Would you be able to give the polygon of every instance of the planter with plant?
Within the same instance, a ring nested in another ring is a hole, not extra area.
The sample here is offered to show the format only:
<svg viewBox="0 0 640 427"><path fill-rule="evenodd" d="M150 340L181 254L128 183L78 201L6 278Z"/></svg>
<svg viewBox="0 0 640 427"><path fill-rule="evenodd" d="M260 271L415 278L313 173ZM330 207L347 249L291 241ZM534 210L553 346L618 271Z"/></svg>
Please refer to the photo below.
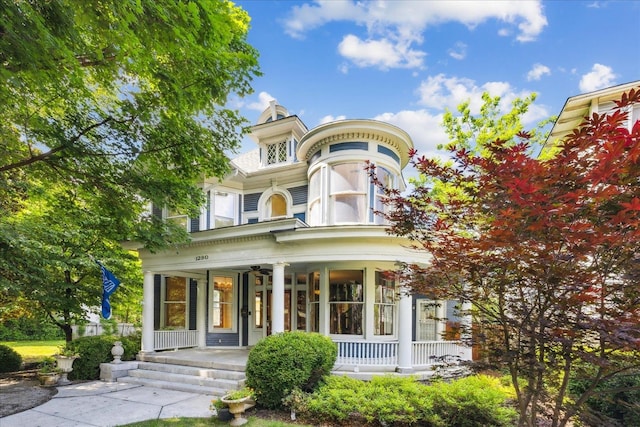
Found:
<svg viewBox="0 0 640 427"><path fill-rule="evenodd" d="M217 416L218 420L223 421L230 421L235 417L231 413L227 404L222 402L221 398L219 397L212 400L210 406L210 410Z"/></svg>
<svg viewBox="0 0 640 427"><path fill-rule="evenodd" d="M69 373L73 370L73 362L79 357L77 353L68 348L64 347L60 347L58 353L54 355L56 362L57 366L61 372L61 376L58 383L62 385L66 385L71 383L67 377Z"/></svg>
<svg viewBox="0 0 640 427"><path fill-rule="evenodd" d="M244 388L230 392L221 398L220 401L228 406L230 413L234 415L234 419L230 423L231 426L241 426L249 421L242 416L246 410L256 405L252 398L253 396L253 389L245 387Z"/></svg>
<svg viewBox="0 0 640 427"><path fill-rule="evenodd" d="M56 362L54 358L50 357L45 357L40 363L38 369L37 375L41 385L44 386L49 387L53 386L57 384L61 374L62 370L56 366Z"/></svg>

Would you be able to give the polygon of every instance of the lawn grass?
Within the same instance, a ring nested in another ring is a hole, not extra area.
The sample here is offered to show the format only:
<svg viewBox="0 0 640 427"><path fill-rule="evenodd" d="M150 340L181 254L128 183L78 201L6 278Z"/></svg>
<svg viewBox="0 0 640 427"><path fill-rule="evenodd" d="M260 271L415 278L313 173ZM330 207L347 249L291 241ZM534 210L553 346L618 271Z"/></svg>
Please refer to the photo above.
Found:
<svg viewBox="0 0 640 427"><path fill-rule="evenodd" d="M0 343L8 346L13 349L21 355L24 363L36 363L41 361L44 357L51 356L58 352L60 346L65 344L65 340L51 340L49 341L9 341Z"/></svg>
<svg viewBox="0 0 640 427"><path fill-rule="evenodd" d="M221 421L214 417L210 418L183 418L155 419L123 425L121 427L199 427L222 426L229 426L229 421ZM284 427L289 426L306 427L301 424L286 423L278 421L266 420L253 416L248 418L248 423L244 425L247 427Z"/></svg>

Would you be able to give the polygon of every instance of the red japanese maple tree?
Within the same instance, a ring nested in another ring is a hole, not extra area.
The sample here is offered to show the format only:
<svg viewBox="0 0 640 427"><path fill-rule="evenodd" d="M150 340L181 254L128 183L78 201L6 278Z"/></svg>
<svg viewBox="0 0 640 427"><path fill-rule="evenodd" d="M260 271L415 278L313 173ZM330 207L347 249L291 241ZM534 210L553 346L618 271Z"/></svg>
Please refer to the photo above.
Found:
<svg viewBox="0 0 640 427"><path fill-rule="evenodd" d="M513 141L496 141L485 145L482 156L459 146L450 147L454 163L448 165L411 153L412 163L419 172L444 185L449 190L435 195L428 185L419 186L406 195L387 189L388 202L387 219L391 221L390 233L409 237L417 248L433 255L431 265L406 265L402 277L413 292L427 294L439 299L452 299L471 302L474 322L473 341L480 344L488 334L495 340L483 346L509 370L516 392L521 426L534 426L541 417L547 417L552 426L563 426L577 414L603 381L640 364L640 200L640 121L628 128L628 106L640 101L640 90L631 90L617 102L618 108L606 115L595 114L556 146L557 153L551 159L534 158L529 154L528 135L521 131ZM569 382L573 378L588 381L586 391L573 399L567 399ZM374 168L369 171L375 182Z"/></svg>

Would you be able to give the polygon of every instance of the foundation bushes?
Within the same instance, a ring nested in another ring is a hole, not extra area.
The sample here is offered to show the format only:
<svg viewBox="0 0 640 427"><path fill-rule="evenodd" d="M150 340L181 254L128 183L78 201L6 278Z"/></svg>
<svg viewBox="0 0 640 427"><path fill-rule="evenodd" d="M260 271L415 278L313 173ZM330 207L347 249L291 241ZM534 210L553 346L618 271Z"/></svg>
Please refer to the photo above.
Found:
<svg viewBox="0 0 640 427"><path fill-rule="evenodd" d="M281 333L269 336L260 341L249 353L246 371L247 378L246 385L254 390L254 396L257 403L261 406L268 408L275 408L282 407L282 399L297 389L306 392L313 391L320 380L331 372L337 356L337 347L329 338L316 333L294 331Z"/></svg>
<svg viewBox="0 0 640 427"><path fill-rule="evenodd" d="M0 345L0 373L14 372L20 370L22 363L22 356L10 347L5 345Z"/></svg>
<svg viewBox="0 0 640 427"><path fill-rule="evenodd" d="M73 370L69 375L69 379L74 380L94 380L100 378L100 363L110 363L113 359L111 350L115 341L121 341L124 349L122 360L135 360L136 355L140 350L141 343L139 334L135 334L127 337L122 337L110 335L90 336L78 338L67 344L67 348L80 356L73 364Z"/></svg>
<svg viewBox="0 0 640 427"><path fill-rule="evenodd" d="M302 419L334 425L415 425L434 427L483 427L487 426L502 427L513 426L517 418L517 412L509 404L514 390L502 385L498 379L484 376L472 376L448 383L438 382L431 385L422 384L411 378L402 378L389 376L377 377L368 382L353 379L346 377L331 376L325 379L316 391L303 396L298 392L294 392L296 399L288 398L284 402L296 402L290 408Z"/></svg>

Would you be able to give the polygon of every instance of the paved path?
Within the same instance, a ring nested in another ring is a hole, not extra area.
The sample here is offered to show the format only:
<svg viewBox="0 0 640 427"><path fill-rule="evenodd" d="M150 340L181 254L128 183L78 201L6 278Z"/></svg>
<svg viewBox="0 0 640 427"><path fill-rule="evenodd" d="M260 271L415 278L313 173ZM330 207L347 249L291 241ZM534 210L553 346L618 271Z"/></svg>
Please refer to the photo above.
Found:
<svg viewBox="0 0 640 427"><path fill-rule="evenodd" d="M151 419L181 417L212 417L209 407L212 397L200 394L161 389L145 386L112 382L94 381L58 387L58 393L49 401L44 404L20 413L0 418L0 427L111 427Z"/></svg>

